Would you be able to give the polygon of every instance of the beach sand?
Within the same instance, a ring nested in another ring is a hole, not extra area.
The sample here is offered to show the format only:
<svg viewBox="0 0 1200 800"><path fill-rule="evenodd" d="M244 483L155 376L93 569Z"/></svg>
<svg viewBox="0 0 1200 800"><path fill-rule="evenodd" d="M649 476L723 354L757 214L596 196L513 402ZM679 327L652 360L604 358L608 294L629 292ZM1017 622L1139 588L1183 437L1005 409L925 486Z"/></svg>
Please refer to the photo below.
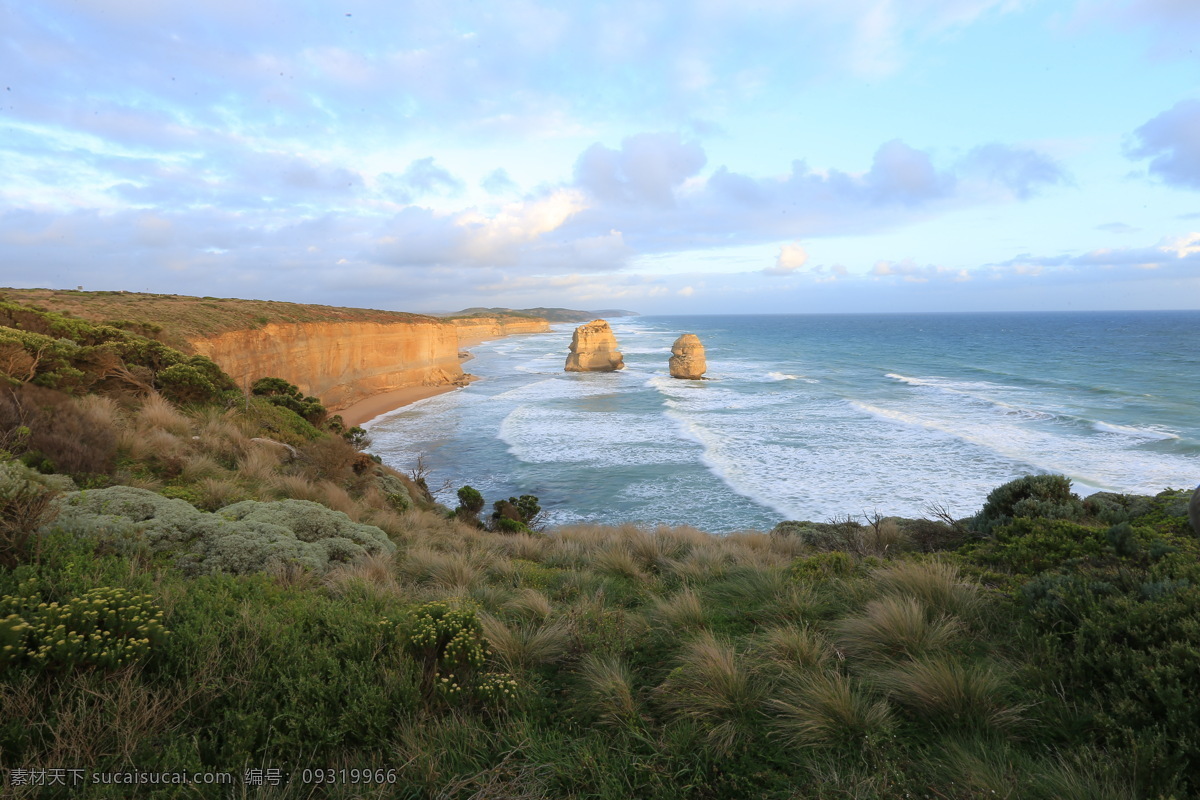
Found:
<svg viewBox="0 0 1200 800"><path fill-rule="evenodd" d="M347 427L360 426L371 419L415 402L459 388L453 385L441 385L437 386L417 386L404 388L371 396L335 413L340 414Z"/></svg>
<svg viewBox="0 0 1200 800"><path fill-rule="evenodd" d="M340 414L346 427L360 426L379 416L398 409L415 402L447 392L461 387L453 385L407 387L371 396L334 413ZM460 351L458 355L461 364L475 358L469 351ZM467 374L468 380L472 382L479 378Z"/></svg>

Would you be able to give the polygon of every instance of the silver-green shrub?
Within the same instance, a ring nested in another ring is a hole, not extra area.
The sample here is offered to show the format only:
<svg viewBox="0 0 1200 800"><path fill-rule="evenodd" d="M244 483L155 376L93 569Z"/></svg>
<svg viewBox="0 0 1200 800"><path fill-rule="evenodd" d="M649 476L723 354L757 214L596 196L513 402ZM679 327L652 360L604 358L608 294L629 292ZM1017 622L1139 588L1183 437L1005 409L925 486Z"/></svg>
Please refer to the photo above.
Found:
<svg viewBox="0 0 1200 800"><path fill-rule="evenodd" d="M163 497L151 491L123 486L69 493L60 502L60 516L53 527L78 535L92 536L127 547L146 546L153 552L174 554L178 568L191 575L223 572L239 574L260 571L279 563L296 563L321 574L334 564L350 562L371 554L394 552L395 546L378 527L353 522L347 515L310 501L290 500L271 502L246 501L234 504L213 513L202 512L185 501Z"/></svg>

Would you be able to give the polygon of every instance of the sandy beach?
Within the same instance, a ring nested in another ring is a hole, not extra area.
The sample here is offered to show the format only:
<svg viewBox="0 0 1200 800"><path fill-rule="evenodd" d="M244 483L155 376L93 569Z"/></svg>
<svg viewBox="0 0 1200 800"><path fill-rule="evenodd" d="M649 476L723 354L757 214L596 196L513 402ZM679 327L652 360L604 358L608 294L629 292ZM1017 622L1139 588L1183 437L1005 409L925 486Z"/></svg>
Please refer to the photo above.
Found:
<svg viewBox="0 0 1200 800"><path fill-rule="evenodd" d="M407 387L371 396L335 413L340 414L347 427L361 425L376 417L418 401L459 388L454 385L441 385L437 386L421 386Z"/></svg>

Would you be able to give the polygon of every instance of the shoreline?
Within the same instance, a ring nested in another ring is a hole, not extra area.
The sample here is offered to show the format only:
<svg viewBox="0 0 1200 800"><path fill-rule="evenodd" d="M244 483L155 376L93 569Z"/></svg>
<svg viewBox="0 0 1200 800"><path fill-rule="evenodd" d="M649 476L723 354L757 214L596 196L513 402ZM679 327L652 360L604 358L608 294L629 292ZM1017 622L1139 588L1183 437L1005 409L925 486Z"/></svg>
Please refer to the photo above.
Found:
<svg viewBox="0 0 1200 800"><path fill-rule="evenodd" d="M406 387L373 395L358 401L344 409L334 412L341 416L346 427L362 426L378 417L419 401L451 391L462 387L458 383L432 386L418 386Z"/></svg>
<svg viewBox="0 0 1200 800"><path fill-rule="evenodd" d="M363 426L381 416L419 401L461 388L467 384L453 383L451 384L411 386L380 393L362 399L341 410L333 413L340 415L346 427ZM475 358L473 354L464 350L457 353L461 365ZM480 378L464 372L468 384Z"/></svg>

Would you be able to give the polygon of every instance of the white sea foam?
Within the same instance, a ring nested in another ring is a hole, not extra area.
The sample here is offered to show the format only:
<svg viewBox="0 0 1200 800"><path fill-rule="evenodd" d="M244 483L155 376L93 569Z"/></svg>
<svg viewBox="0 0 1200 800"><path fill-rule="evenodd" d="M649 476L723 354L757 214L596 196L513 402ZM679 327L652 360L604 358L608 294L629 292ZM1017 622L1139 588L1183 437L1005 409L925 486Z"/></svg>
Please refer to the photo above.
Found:
<svg viewBox="0 0 1200 800"><path fill-rule="evenodd" d="M589 464L597 467L627 465L687 463L693 456L686 451L685 443L653 415L599 410L567 410L539 405L520 405L506 415L499 427L498 438L506 444L510 453L524 463Z"/></svg>
<svg viewBox="0 0 1200 800"><path fill-rule="evenodd" d="M1157 428L1125 426L1101 421L1092 422L1092 427L1099 432L1119 434L1145 440L1170 440L1179 438L1178 434Z"/></svg>

